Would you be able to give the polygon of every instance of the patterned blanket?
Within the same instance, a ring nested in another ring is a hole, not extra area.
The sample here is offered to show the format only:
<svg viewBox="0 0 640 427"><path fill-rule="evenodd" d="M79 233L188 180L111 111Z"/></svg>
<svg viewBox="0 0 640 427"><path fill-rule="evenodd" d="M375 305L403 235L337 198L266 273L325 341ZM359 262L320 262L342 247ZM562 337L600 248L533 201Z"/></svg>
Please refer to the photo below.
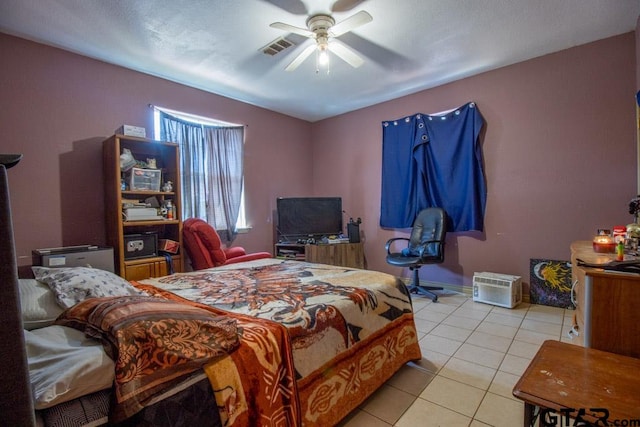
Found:
<svg viewBox="0 0 640 427"><path fill-rule="evenodd" d="M333 425L364 400L406 362L421 358L414 322L410 298L404 284L393 276L377 272L293 261L261 260L141 281L140 287L147 291L151 290L143 285L149 285L203 305L235 313L257 322L262 318L270 324L276 322L287 327L283 335L290 344L289 355L283 342L273 346L282 349L279 356L282 360L292 357L295 368L295 384L279 389L296 395L291 402L301 401L299 409L303 425ZM242 376L229 377L229 372L246 366L236 357L237 351L228 358L228 364L212 363L207 369L210 379L224 386L251 395L251 400L267 391L274 392L276 388L259 389L251 386ZM273 378L276 374L276 365L259 359L250 375ZM225 400L216 394L219 406ZM240 412L249 408L234 408ZM250 418L255 426L257 418ZM299 425L295 422L284 425Z"/></svg>
<svg viewBox="0 0 640 427"><path fill-rule="evenodd" d="M106 351L115 362L115 377L114 398L109 421L115 423L125 420L138 412L158 393L180 380L183 376L232 351L239 345L237 322L231 317L213 315L209 310L152 297L138 296L90 298L63 312L55 322L60 325L73 327L102 342Z"/></svg>
<svg viewBox="0 0 640 427"><path fill-rule="evenodd" d="M272 321L229 312L188 300L170 292L148 285L133 282L135 286L151 295L205 309L214 314L233 319L237 324L240 343L237 349L228 355L213 361L204 367L215 395L222 425L257 426L301 426L301 412L297 391L292 358L292 353L286 328Z"/></svg>

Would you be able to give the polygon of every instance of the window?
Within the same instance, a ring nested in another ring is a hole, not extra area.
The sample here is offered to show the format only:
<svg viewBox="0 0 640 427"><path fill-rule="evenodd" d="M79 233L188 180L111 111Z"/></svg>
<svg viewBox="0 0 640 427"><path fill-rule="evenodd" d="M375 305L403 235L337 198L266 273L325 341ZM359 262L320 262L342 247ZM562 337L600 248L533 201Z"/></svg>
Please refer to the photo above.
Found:
<svg viewBox="0 0 640 427"><path fill-rule="evenodd" d="M220 232L226 231L226 236L221 233L222 238L231 241L237 232L247 230L244 208L243 163L244 126L230 123L159 107L154 107L154 135L156 139L175 142L180 145L182 172L183 218L195 217L204 219Z"/></svg>

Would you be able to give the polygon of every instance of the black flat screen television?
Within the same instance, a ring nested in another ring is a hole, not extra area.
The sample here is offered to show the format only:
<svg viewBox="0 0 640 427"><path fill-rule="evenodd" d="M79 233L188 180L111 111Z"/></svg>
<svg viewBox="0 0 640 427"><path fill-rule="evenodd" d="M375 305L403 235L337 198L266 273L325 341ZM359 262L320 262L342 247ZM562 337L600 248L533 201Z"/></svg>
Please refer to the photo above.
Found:
<svg viewBox="0 0 640 427"><path fill-rule="evenodd" d="M343 229L342 216L342 201L340 197L297 197L293 198L277 198L278 238L287 241L292 241L302 237L320 237L341 234Z"/></svg>

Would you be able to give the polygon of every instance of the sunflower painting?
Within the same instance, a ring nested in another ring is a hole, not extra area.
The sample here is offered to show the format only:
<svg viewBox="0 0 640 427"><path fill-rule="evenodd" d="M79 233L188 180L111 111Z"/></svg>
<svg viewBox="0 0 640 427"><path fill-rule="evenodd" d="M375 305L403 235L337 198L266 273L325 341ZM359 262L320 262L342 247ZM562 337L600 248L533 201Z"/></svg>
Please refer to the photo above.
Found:
<svg viewBox="0 0 640 427"><path fill-rule="evenodd" d="M569 261L562 261L542 259L530 259L530 303L573 309L574 305L571 301L571 267Z"/></svg>

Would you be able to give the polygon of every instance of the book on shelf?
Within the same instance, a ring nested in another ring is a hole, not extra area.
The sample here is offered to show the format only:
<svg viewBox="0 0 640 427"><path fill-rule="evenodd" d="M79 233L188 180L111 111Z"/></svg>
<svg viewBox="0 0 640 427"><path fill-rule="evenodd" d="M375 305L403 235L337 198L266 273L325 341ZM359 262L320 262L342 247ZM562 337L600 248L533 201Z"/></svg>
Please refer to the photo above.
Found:
<svg viewBox="0 0 640 427"><path fill-rule="evenodd" d="M343 238L327 239L326 243L331 244L345 243L349 243L349 238L347 237L348 238ZM324 241L323 242L324 244Z"/></svg>

